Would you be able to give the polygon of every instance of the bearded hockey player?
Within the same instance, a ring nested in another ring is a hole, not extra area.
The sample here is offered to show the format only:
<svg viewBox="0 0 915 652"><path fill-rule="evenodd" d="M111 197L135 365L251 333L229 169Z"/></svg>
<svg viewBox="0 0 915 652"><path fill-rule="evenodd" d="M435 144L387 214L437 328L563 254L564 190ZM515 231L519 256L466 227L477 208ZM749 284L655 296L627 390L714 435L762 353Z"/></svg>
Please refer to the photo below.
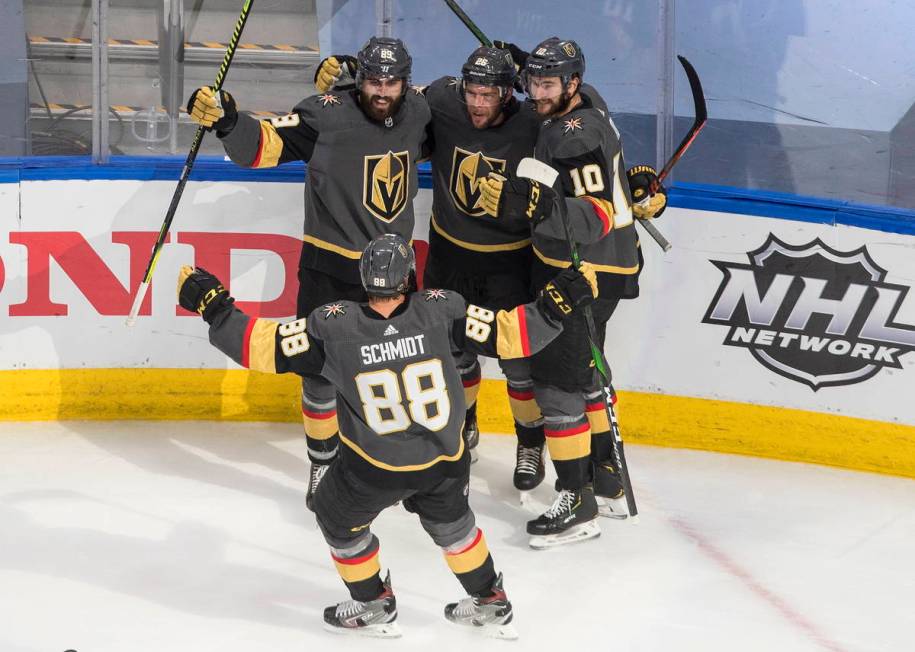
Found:
<svg viewBox="0 0 915 652"><path fill-rule="evenodd" d="M283 324L249 317L237 309L220 281L203 270L183 267L179 283L179 304L200 313L209 326L210 342L242 366L269 373L322 374L341 396L339 420L342 448L314 495L314 511L339 573L352 598L324 610L325 627L336 632L385 637L398 636L397 609L389 574L382 580L378 540L370 526L381 511L401 500L444 553L445 560L469 596L445 607L445 618L455 623L477 627L494 636L515 638L512 608L469 504L469 455L460 432L465 412L464 394L453 351L467 350L476 354L514 358L535 353L560 332L563 323L592 301L597 284L591 269L563 270L532 303L496 312L467 303L458 293L433 288L416 293L413 250L400 235L384 235L372 241L361 256L360 271L368 302L336 301L315 310L306 318Z"/></svg>
<svg viewBox="0 0 915 652"><path fill-rule="evenodd" d="M327 92L304 99L286 116L260 121L237 111L235 100L226 90L217 96L207 86L194 91L187 105L193 121L215 130L231 160L244 167L265 168L296 160L308 161L308 174L305 186L305 223L299 270L298 317L307 316L315 307L336 299L364 300L365 294L359 278L358 260L366 244L381 233L396 233L409 240L414 228L413 200L418 188L416 168L430 115L425 101L409 89L412 60L401 40L373 36L359 52L355 89L339 92ZM336 398L332 385L317 374L302 377L302 413L312 468L310 491L306 500L310 507L313 492L338 448Z"/></svg>
<svg viewBox="0 0 915 652"><path fill-rule="evenodd" d="M489 220L482 206L478 183L492 171L514 170L523 157L532 155L541 119L530 104L523 104L514 97L513 87L517 78L517 66L508 50L485 47L476 48L463 65L461 77L442 77L425 88L424 94L433 115L425 147L433 167L433 209L429 232L429 250L424 277L426 286L455 290L472 303L498 309L508 308L531 300L530 275L532 260L529 219L522 217ZM543 480L544 472L542 453L544 439L541 413L534 400L528 359L499 360L506 380L518 441L513 482L520 490L531 490ZM469 354L459 364L468 407L464 435L469 448L474 449L479 439L476 399L482 377L477 357ZM358 63L351 57L336 55L322 61L315 79L320 90L329 89L342 79L345 65L350 75L358 74Z"/></svg>
<svg viewBox="0 0 915 652"><path fill-rule="evenodd" d="M620 299L637 296L641 258L633 218L656 218L667 205L663 187L653 196L648 190L656 175L647 165L631 169L627 181L619 135L595 89L582 85L586 59L575 42L553 37L539 44L525 60L521 81L543 122L534 157L561 172L554 189L511 174L492 174L480 184L486 211L499 219L525 216L533 226L534 287L540 287L559 269L571 266L565 231L554 202L564 201L581 256L595 264L601 296L592 309L600 346L604 346L605 326ZM558 476L556 501L542 516L527 523L533 548L547 547L599 536L597 493L602 515L623 519L627 515L621 483L611 461L611 435L598 377L592 362L584 318L580 315L570 320L560 337L531 359L535 398L543 413L546 442ZM633 206L632 193L645 198Z"/></svg>

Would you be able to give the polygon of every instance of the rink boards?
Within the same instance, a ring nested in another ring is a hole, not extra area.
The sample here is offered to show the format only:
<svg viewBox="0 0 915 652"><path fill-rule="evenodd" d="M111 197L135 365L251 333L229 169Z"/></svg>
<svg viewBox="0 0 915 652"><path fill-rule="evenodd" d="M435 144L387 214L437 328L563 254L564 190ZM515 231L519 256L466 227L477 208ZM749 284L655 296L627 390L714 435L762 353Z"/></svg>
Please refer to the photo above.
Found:
<svg viewBox="0 0 915 652"><path fill-rule="evenodd" d="M915 477L915 403L910 399L915 381L915 297L907 296L915 279L915 236L814 220L785 206L781 219L733 213L726 202L699 210L694 196L673 204L658 223L675 247L665 255L643 234L642 244L646 262L640 299L621 304L608 329L606 352L622 395L621 416L626 439L643 443L717 450L831 464ZM173 180L13 180L0 184L0 314L0 419L183 419L292 420L298 419L297 379L268 377L241 370L208 345L204 323L176 306L175 285L180 265L197 263L226 281L243 310L280 320L294 315L302 206L301 184L231 180L189 182L137 326L128 328L123 324L175 185ZM511 420L497 366L487 363L480 411L484 430L511 432ZM423 246L432 193L422 188L417 199L417 241Z"/></svg>

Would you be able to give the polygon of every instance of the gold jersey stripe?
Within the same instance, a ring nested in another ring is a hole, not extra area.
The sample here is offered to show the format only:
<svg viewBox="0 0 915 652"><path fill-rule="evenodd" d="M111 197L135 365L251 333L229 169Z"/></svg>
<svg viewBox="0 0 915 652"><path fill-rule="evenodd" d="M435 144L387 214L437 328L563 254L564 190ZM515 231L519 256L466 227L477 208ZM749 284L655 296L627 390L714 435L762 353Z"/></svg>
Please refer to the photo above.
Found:
<svg viewBox="0 0 915 652"><path fill-rule="evenodd" d="M248 344L249 350L249 368L256 371L276 374L275 358L276 344L275 334L279 323L267 320L257 319L254 324Z"/></svg>
<svg viewBox="0 0 915 652"><path fill-rule="evenodd" d="M263 168L274 167L278 165L280 156L283 150L283 142L272 123L265 120L260 121L261 137L261 145L259 154L253 165L256 168Z"/></svg>
<svg viewBox="0 0 915 652"><path fill-rule="evenodd" d="M636 274L640 268L637 264L631 267L626 267L597 264L589 261L597 273L598 272L628 275ZM564 269L569 267L572 264L568 261L560 260L548 257L541 252L534 245L533 250L536 256L544 263L551 266Z"/></svg>
<svg viewBox="0 0 915 652"><path fill-rule="evenodd" d="M463 455L464 449L464 442L463 437L459 437L459 447L457 452L452 456L441 455L426 463L414 465L396 466L382 462L373 458L369 455L353 441L349 439L341 432L339 436L341 441L357 454L375 467L390 471L399 472L403 472L418 471L426 469L442 461L452 462L458 460ZM459 432L463 431L463 424L462 422Z"/></svg>
<svg viewBox="0 0 915 652"><path fill-rule="evenodd" d="M614 218L615 212L613 204L609 201L604 199L588 195L586 195L581 198L588 201L605 214L607 218L607 222L604 224L606 232L608 232L614 228Z"/></svg>
<svg viewBox="0 0 915 652"><path fill-rule="evenodd" d="M432 215L430 221L433 228L438 234L456 246L473 251L486 253L495 252L520 250L530 245L530 239L526 239L516 242L501 244L486 245L470 243L459 239L447 233L436 223L434 214Z"/></svg>
<svg viewBox="0 0 915 652"><path fill-rule="evenodd" d="M446 562L453 573L458 574L467 573L477 569L484 564L489 554L488 546L481 530L478 530L479 534L478 538L470 548L456 554L445 553Z"/></svg>
<svg viewBox="0 0 915 652"><path fill-rule="evenodd" d="M325 241L310 235L306 234L301 238L305 241L319 248L334 252L340 255L351 259L358 260L361 256L362 251L353 251Z"/></svg>
<svg viewBox="0 0 915 652"><path fill-rule="evenodd" d="M499 357L505 359L525 357L529 354L529 346L527 342L527 335L526 328L523 322L523 316L518 313L524 310L522 305L509 311L501 310L496 314L497 330L496 350Z"/></svg>
<svg viewBox="0 0 915 652"><path fill-rule="evenodd" d="M350 583L365 580L380 572L380 566L378 550L376 550L369 559L358 563L347 563L339 561L334 557L335 565L339 574L344 581Z"/></svg>

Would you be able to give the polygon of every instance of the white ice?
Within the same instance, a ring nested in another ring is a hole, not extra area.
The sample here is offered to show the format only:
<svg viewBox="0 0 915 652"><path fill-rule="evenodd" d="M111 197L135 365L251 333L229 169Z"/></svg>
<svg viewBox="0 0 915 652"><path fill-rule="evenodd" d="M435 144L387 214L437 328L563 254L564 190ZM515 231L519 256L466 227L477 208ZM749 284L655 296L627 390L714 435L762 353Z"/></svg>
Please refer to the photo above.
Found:
<svg viewBox="0 0 915 652"><path fill-rule="evenodd" d="M915 484L912 480L806 465L700 452L637 446L627 448L641 514L639 525L602 519L600 539L539 553L528 548L524 522L535 515L520 508L510 478L514 460L513 437L484 436L480 461L473 468L472 503L515 608L520 642L484 640L443 620L442 606L463 595L460 586L415 518L400 507L388 509L373 526L381 541L382 567L391 569L404 638L384 641L344 638L322 631L322 608L347 597L304 499L307 465L303 438L296 424L141 422L0 423L0 652L208 652L352 650L558 650L593 649L634 652L906 652L915 649ZM533 509L543 509L552 499L552 473L534 495Z"/></svg>

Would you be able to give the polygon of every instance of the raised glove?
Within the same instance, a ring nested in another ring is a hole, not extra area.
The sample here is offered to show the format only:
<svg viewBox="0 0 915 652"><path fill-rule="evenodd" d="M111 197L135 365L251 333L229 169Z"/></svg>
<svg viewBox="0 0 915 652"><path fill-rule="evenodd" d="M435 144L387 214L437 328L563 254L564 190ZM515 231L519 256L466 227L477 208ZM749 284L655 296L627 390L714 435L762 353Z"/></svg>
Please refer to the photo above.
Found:
<svg viewBox="0 0 915 652"><path fill-rule="evenodd" d="M316 70L314 79L314 83L316 87L320 92L325 93L333 89L342 76L345 69L351 78L355 78L357 67L357 61L354 57L347 55L333 55L322 60Z"/></svg>
<svg viewBox="0 0 915 652"><path fill-rule="evenodd" d="M487 177L479 180L480 204L486 213L494 217L527 217L534 225L549 217L552 211L555 194L553 189L532 180L505 173L490 172Z"/></svg>
<svg viewBox="0 0 915 652"><path fill-rule="evenodd" d="M187 310L198 312L207 323L212 323L215 318L226 310L234 301L217 277L201 268L194 268L186 265L181 268L178 281L178 295L179 305Z"/></svg>
<svg viewBox="0 0 915 652"><path fill-rule="evenodd" d="M592 265L583 262L578 271L571 267L565 269L555 277L541 290L538 302L542 309L557 320L561 321L571 315L575 310L591 304L598 295L596 272Z"/></svg>
<svg viewBox="0 0 915 652"><path fill-rule="evenodd" d="M528 52L521 50L516 44L497 40L493 42L493 47L503 50L508 50L511 55L514 62L519 70L525 67L526 61L529 56Z"/></svg>
<svg viewBox="0 0 915 652"><path fill-rule="evenodd" d="M234 127L237 121L238 115L236 104L234 99L228 91L220 90L218 97L211 87L200 87L193 92L187 103L187 111L193 121L209 130L213 129L223 134L229 133Z"/></svg>
<svg viewBox="0 0 915 652"><path fill-rule="evenodd" d="M661 185L657 183L657 173L650 165L640 165L629 169L627 173L633 204L633 215L639 219L651 219L659 217L665 209L667 204L666 189ZM657 184L657 188L653 195L651 192L651 187Z"/></svg>

